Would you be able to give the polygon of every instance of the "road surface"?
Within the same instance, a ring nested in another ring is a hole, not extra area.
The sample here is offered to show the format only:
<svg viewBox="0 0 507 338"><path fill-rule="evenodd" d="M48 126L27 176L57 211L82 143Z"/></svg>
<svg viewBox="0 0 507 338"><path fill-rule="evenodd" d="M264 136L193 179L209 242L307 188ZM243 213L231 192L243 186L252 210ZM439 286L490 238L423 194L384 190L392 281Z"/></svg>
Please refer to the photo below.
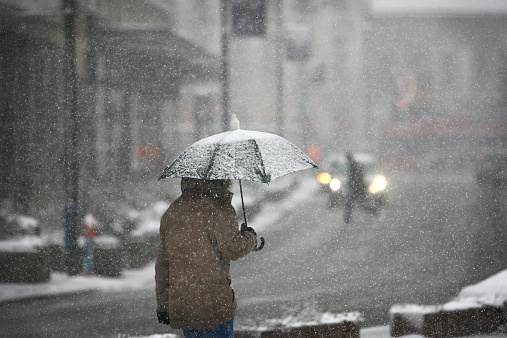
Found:
<svg viewBox="0 0 507 338"><path fill-rule="evenodd" d="M351 225L344 227L342 208L328 209L325 197L317 192L313 180L306 178L280 203L266 203L261 214L249 221L267 241L264 249L232 264L232 277L239 305L236 326L303 312L311 316L312 312L339 312L360 311L365 319L363 326L389 324L388 310L392 305L405 303L436 304L448 301L464 286L481 280L505 267L505 256L498 249L501 245L490 223L483 221L485 203L477 202L481 195L471 174L440 175L436 174L404 173L390 175L389 205L379 218L355 208ZM98 292L59 297L53 297L0 304L0 337L117 337L124 335L146 335L165 332L176 332L156 322L153 285L147 285L146 289L133 292ZM279 215L268 220L261 215Z"/></svg>

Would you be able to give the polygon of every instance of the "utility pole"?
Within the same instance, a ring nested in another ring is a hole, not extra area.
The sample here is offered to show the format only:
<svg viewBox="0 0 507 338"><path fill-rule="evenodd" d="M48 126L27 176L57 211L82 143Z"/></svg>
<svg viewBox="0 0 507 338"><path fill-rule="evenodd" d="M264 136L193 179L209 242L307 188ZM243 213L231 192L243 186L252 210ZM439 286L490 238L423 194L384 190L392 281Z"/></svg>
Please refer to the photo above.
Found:
<svg viewBox="0 0 507 338"><path fill-rule="evenodd" d="M77 87L76 64L75 56L76 44L75 34L76 28L77 0L62 0L62 4L64 36L64 61L65 83L65 101L66 119L65 142L64 167L64 180L66 199L64 214L65 243L67 252L68 274L72 276L80 273L81 268L79 263L79 259L81 254L77 242L80 228L78 218L78 170L77 145Z"/></svg>
<svg viewBox="0 0 507 338"><path fill-rule="evenodd" d="M283 74L283 62L284 56L283 54L285 50L283 47L285 42L283 40L283 5L282 0L277 0L275 6L276 6L275 31L275 64L276 86L277 97L276 102L276 111L277 129L278 135L283 136L284 132L285 117L284 108Z"/></svg>
<svg viewBox="0 0 507 338"><path fill-rule="evenodd" d="M229 41L228 28L230 12L229 0L221 0L221 28L222 32L221 39L222 44L221 63L222 91L222 108L223 106L222 125L223 131L229 130L230 113L229 104L230 106L229 97Z"/></svg>
<svg viewBox="0 0 507 338"><path fill-rule="evenodd" d="M351 79L352 97L350 109L352 113L351 128L353 132L352 145L354 151L363 151L367 145L365 113L366 107L365 101L366 99L364 86L363 57L363 39L362 28L363 26L362 3L352 1L351 12L352 21L351 34L351 66L352 74Z"/></svg>

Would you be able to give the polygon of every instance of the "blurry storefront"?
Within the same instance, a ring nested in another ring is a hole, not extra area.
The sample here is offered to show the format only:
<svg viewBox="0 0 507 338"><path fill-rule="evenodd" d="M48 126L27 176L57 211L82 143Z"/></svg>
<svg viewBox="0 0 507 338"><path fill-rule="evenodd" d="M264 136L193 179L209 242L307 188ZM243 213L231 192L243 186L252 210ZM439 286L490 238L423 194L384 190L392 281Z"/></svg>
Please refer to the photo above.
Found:
<svg viewBox="0 0 507 338"><path fill-rule="evenodd" d="M147 163L154 162L160 169L179 146L180 138L178 131L181 91L182 86L192 83L205 83L215 80L219 77L218 59L194 45L176 36L167 29L142 29L130 27L109 27L96 24L92 29L93 42L90 57L90 81L92 104L92 119L94 123L95 137L92 148L96 151L93 171L98 173L100 177L106 177L112 173L127 174L131 172L157 169ZM193 106L198 110L211 110L209 102L203 102L202 97L195 93ZM201 124L196 116L196 128Z"/></svg>
<svg viewBox="0 0 507 338"><path fill-rule="evenodd" d="M365 76L368 122L366 126L370 143L384 165L393 169L431 169L472 170L477 154L486 149L507 147L507 102L506 98L507 70L507 4L503 1L491 1L487 5L480 1L446 4L429 1L408 1L404 3L385 0L372 0L365 18Z"/></svg>
<svg viewBox="0 0 507 338"><path fill-rule="evenodd" d="M161 170L172 153L179 151L184 143L176 126L182 118L180 112L189 109L213 109L213 97L206 101L199 100L195 90L186 95L181 89L219 81L219 58L193 43L175 34L171 26L171 8L158 7L154 3L134 2L129 6L123 7L110 1L78 1L75 36L76 41L77 109L80 205L83 209L99 208L103 200L123 198L122 194L110 195L107 191L109 186L120 185L149 173L156 182L157 171ZM63 177L66 119L64 98L65 78L63 67L64 40L61 1L0 1L0 207L14 213L28 213L42 220L43 226L61 227L61 216L65 198ZM99 194L92 190L103 190ZM123 191L121 187L112 190Z"/></svg>

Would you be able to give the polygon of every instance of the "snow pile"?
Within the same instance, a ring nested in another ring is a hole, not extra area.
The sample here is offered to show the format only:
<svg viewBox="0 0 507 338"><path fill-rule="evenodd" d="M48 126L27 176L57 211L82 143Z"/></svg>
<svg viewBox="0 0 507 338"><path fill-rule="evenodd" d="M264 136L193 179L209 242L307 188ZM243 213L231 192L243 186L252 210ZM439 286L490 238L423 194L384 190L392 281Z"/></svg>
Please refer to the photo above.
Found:
<svg viewBox="0 0 507 338"><path fill-rule="evenodd" d="M459 294L457 299L463 301L468 301L473 300L484 305L500 306L506 302L507 302L507 269L496 274L481 282L465 287Z"/></svg>
<svg viewBox="0 0 507 338"><path fill-rule="evenodd" d="M287 211L293 210L294 206L308 198L308 195L314 193L319 188L317 180L305 179L300 181L299 185L287 196L283 200L278 203L268 204L265 205L262 210L249 225L253 227L257 231L262 231L269 227L271 229L276 229L279 223L278 220L285 215Z"/></svg>
<svg viewBox="0 0 507 338"><path fill-rule="evenodd" d="M262 332L282 328L295 328L307 326L338 324L346 322L351 322L357 324L363 323L364 319L359 312L341 313L335 314L327 312L323 313L319 313L311 308L309 309L305 309L300 313L296 315L289 315L281 319L269 319L259 323L253 323L249 325L240 326L236 329L243 331L249 331Z"/></svg>
<svg viewBox="0 0 507 338"><path fill-rule="evenodd" d="M182 337L180 335L172 334L153 334L155 335L143 336L129 336L129 338L178 338Z"/></svg>
<svg viewBox="0 0 507 338"><path fill-rule="evenodd" d="M501 307L507 305L507 270L504 270L478 283L466 287L460 292L456 298L444 304L436 305L421 305L413 304L395 305L391 307L390 311L391 317L398 314L402 314L404 320L411 324L414 328L421 329L424 323L424 316L431 313L446 312L471 309L479 309L485 306Z"/></svg>
<svg viewBox="0 0 507 338"><path fill-rule="evenodd" d="M289 316L281 320L273 320L274 326L293 327L312 326L322 324L337 324L345 322L350 322L358 324L365 320L359 312L342 313L336 314L325 312L327 313L322 313L319 317L314 320L306 321L302 321L298 319L298 317Z"/></svg>
<svg viewBox="0 0 507 338"><path fill-rule="evenodd" d="M98 247L104 249L114 249L119 247L120 245L120 240L116 237L109 235L99 235L93 239L93 243L95 247ZM78 244L81 248L85 246L85 242L86 240L84 236L80 236L78 240Z"/></svg>
<svg viewBox="0 0 507 338"><path fill-rule="evenodd" d="M22 215L14 215L9 217L9 221L11 221L17 223L20 227L22 229L28 232L33 231L37 228L39 224L38 220L30 216Z"/></svg>
<svg viewBox="0 0 507 338"><path fill-rule="evenodd" d="M64 273L60 272L52 272L50 281L46 283L25 283L21 284L15 283L0 283L0 301L14 300L32 297L54 295L67 294L76 292L97 291L106 291L113 292L125 290L137 290L150 288L154 288L154 263L140 270L125 270L120 278L110 278L95 276L77 276L71 277Z"/></svg>
<svg viewBox="0 0 507 338"><path fill-rule="evenodd" d="M22 215L9 215L3 208L0 212L0 233L1 237L0 244L0 252L15 253L35 253L44 245L44 241L38 236L39 224L38 220L30 216Z"/></svg>
<svg viewBox="0 0 507 338"><path fill-rule="evenodd" d="M466 287L460 292L456 298L447 303L439 305L418 305L414 304L396 305L391 308L391 314L395 313L412 314L415 316L421 316L428 313L432 313L442 311L450 311L484 307L485 306L493 306L497 307L502 305L507 302L507 269L496 274L481 282Z"/></svg>
<svg viewBox="0 0 507 338"><path fill-rule="evenodd" d="M24 236L22 237L9 239L0 241L0 252L17 253L37 253L39 248L44 247L44 241L40 237L36 236Z"/></svg>
<svg viewBox="0 0 507 338"><path fill-rule="evenodd" d="M439 312L439 306L435 305L427 305L407 304L402 305L395 305L391 307L390 312L392 318L396 314L403 314L403 319L411 325L418 330L422 330L424 323L424 315L431 313Z"/></svg>

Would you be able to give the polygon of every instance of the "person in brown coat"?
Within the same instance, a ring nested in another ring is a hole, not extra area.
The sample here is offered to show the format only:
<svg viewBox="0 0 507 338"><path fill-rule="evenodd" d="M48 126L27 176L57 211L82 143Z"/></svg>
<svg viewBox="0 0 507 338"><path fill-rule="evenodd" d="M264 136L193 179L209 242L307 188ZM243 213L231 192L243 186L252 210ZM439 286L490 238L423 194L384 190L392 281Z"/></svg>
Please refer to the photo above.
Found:
<svg viewBox="0 0 507 338"><path fill-rule="evenodd" d="M228 191L229 181L223 180L210 181L187 178L183 178L181 182L182 195L172 203L162 217L160 227L160 242L157 255L155 269L157 312L159 322L169 325L173 328L182 329L186 337L205 337L210 331L213 337L233 337L233 319L237 312L237 305L235 295L231 286L230 269L230 261L234 261L245 256L257 247L257 236L252 228L242 226L241 232L237 226L236 212L231 204L232 193ZM226 335L221 335L220 330L230 332Z"/></svg>

